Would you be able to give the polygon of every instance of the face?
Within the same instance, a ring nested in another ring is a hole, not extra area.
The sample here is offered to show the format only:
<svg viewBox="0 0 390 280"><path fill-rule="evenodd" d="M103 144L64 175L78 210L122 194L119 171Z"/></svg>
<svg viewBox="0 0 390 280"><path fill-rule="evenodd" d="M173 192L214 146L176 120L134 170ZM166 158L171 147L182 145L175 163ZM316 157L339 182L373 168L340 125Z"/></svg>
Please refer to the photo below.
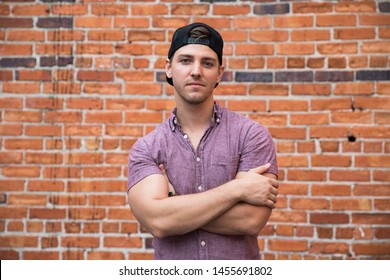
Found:
<svg viewBox="0 0 390 280"><path fill-rule="evenodd" d="M217 83L219 83L223 75L224 67L219 65L217 54L212 49L207 46L199 44L189 44L178 49L170 60L167 60L166 67L166 76L172 79L177 97L190 104L200 104L210 97Z"/></svg>

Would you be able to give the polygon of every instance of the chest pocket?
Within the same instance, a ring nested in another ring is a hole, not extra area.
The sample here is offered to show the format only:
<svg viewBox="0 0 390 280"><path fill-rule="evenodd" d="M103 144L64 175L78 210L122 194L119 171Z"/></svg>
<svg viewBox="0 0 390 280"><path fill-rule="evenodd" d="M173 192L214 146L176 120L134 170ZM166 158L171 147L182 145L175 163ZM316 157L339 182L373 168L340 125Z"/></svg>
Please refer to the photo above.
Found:
<svg viewBox="0 0 390 280"><path fill-rule="evenodd" d="M239 155L235 156L230 156L217 154L212 156L211 163L212 175L214 179L212 184L219 185L225 183L235 178L239 165L240 157Z"/></svg>

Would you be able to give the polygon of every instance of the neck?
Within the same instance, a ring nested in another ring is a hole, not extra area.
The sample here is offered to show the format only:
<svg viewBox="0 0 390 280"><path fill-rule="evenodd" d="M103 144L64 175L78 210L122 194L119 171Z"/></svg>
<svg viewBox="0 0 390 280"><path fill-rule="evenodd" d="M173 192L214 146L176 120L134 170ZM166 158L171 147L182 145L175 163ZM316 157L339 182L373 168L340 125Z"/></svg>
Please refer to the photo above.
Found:
<svg viewBox="0 0 390 280"><path fill-rule="evenodd" d="M210 122L214 109L214 100L210 98L210 101L207 101L200 104L177 104L177 112L176 112L178 120L184 131L200 131L204 132L205 129L209 126Z"/></svg>

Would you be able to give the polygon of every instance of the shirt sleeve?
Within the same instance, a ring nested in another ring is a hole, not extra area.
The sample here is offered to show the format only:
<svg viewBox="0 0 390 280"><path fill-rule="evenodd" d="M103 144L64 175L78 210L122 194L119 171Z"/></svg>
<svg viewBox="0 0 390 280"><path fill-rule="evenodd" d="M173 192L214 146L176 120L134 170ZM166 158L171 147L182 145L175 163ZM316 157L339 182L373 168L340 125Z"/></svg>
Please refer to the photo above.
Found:
<svg viewBox="0 0 390 280"><path fill-rule="evenodd" d="M278 177L278 169L275 144L269 131L263 126L257 123L253 123L250 127L246 135L242 150L241 155L238 171L247 171L253 168L269 163L271 164L268 173L272 173Z"/></svg>
<svg viewBox="0 0 390 280"><path fill-rule="evenodd" d="M155 174L161 174L158 164L151 155L150 151L145 140L141 138L134 144L129 153L128 164L128 173L127 192L132 187L143 179L150 175Z"/></svg>

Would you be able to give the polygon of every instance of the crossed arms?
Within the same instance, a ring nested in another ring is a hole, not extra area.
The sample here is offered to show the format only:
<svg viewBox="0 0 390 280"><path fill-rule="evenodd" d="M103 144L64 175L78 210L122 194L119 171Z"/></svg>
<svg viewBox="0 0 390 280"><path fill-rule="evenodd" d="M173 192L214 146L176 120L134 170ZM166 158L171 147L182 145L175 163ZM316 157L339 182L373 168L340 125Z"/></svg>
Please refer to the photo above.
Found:
<svg viewBox="0 0 390 280"><path fill-rule="evenodd" d="M233 180L209 190L201 193L169 197L168 193L172 187L164 171L160 174L154 174L146 177L131 188L128 193L128 201L134 215L145 228L154 236L160 238L175 235L181 235L200 228L215 233L230 235L238 235L257 234L266 224L275 205L278 192L278 182L275 175L266 172L270 165L266 164L245 172L239 172Z"/></svg>

